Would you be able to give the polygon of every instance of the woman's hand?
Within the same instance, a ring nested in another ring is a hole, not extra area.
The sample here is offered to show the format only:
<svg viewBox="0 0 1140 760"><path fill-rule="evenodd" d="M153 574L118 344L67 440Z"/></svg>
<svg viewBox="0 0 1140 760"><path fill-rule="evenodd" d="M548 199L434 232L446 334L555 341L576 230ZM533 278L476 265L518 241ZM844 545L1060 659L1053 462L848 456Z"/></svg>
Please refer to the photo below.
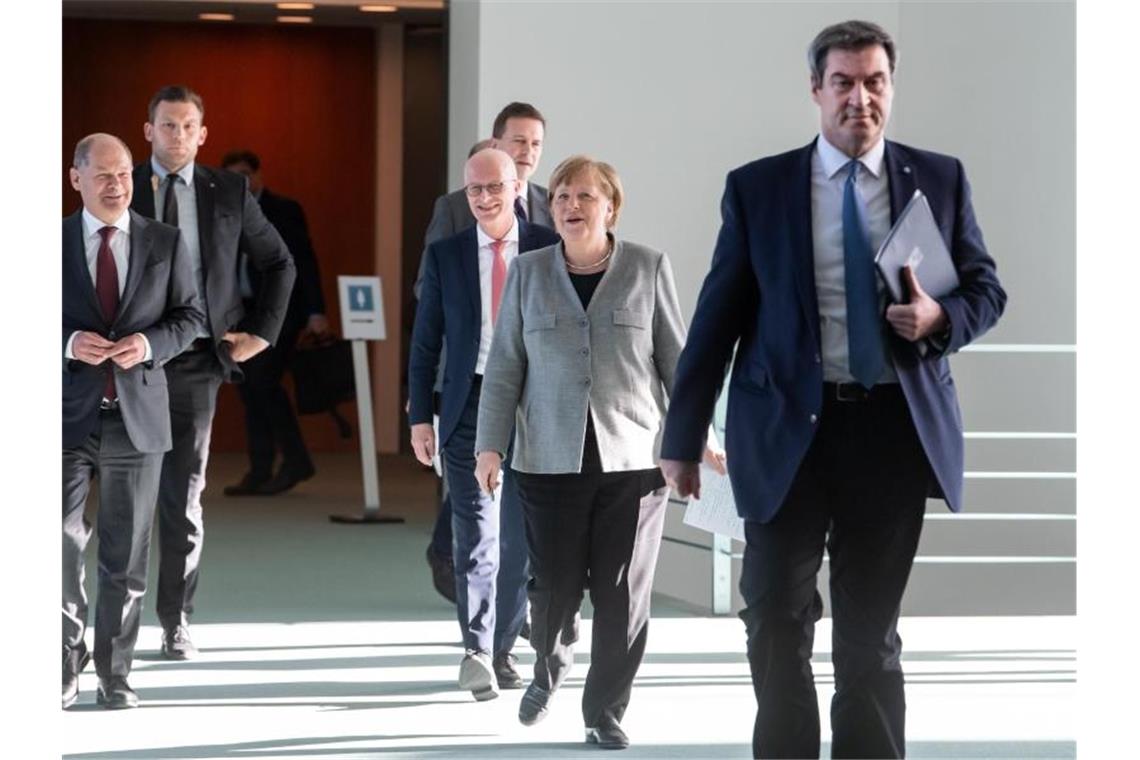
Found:
<svg viewBox="0 0 1140 760"><path fill-rule="evenodd" d="M702 461L720 475L727 475L726 460L726 454L723 449L710 445L705 448Z"/></svg>
<svg viewBox="0 0 1140 760"><path fill-rule="evenodd" d="M502 458L497 452L489 451L484 451L477 454L475 477L480 488L484 493L493 496L500 483L500 478Z"/></svg>

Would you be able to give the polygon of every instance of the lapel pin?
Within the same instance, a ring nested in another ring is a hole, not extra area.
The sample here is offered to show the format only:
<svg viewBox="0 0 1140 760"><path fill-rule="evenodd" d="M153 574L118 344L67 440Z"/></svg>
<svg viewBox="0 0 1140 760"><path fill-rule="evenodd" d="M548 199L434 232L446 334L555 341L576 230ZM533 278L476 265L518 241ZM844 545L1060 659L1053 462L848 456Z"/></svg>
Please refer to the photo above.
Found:
<svg viewBox="0 0 1140 760"><path fill-rule="evenodd" d="M912 169L908 166L904 166L903 168L902 166L902 172L905 174L910 174Z"/></svg>

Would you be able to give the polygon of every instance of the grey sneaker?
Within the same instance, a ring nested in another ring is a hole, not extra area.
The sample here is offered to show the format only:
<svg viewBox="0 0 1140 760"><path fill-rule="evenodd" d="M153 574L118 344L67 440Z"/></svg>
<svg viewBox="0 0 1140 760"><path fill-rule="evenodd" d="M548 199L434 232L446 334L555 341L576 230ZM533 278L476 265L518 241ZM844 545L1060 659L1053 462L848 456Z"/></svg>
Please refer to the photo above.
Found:
<svg viewBox="0 0 1140 760"><path fill-rule="evenodd" d="M483 652L468 650L461 663L458 681L459 689L470 690L477 701L486 701L500 696L490 656Z"/></svg>
<svg viewBox="0 0 1140 760"><path fill-rule="evenodd" d="M164 658L171 660L187 660L197 657L198 651L191 640L186 626L179 625L165 628L164 627L161 651Z"/></svg>

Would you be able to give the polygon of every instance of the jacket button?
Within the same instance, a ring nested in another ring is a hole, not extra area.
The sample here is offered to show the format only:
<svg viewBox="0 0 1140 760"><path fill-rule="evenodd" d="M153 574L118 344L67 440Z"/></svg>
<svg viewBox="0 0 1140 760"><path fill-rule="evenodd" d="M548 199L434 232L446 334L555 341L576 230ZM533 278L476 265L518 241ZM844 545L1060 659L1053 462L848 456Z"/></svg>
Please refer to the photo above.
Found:
<svg viewBox="0 0 1140 760"><path fill-rule="evenodd" d="M589 347L585 347L581 349L581 354L584 355L588 355L589 353Z"/></svg>
<svg viewBox="0 0 1140 760"><path fill-rule="evenodd" d="M586 378L583 382L584 387L585 386L589 386L591 384L591 380L588 378Z"/></svg>
<svg viewBox="0 0 1140 760"><path fill-rule="evenodd" d="M117 335L115 331L110 331L108 334L108 339L113 341L117 339Z"/></svg>
<svg viewBox="0 0 1140 760"><path fill-rule="evenodd" d="M815 414L811 414L809 419L811 424L816 424L818 420L818 416Z"/></svg>
<svg viewBox="0 0 1140 760"><path fill-rule="evenodd" d="M814 357L814 360L816 364L820 364L821 362L821 358L820 354L816 353Z"/></svg>
<svg viewBox="0 0 1140 760"><path fill-rule="evenodd" d="M579 321L579 325L582 327L587 327L588 325L588 320L584 318Z"/></svg>

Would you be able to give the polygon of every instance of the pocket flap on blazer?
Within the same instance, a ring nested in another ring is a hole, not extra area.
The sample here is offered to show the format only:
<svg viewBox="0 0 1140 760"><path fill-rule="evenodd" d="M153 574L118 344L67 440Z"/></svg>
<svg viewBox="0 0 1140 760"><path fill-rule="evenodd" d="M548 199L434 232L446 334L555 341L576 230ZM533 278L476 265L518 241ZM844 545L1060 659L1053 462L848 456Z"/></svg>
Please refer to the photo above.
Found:
<svg viewBox="0 0 1140 760"><path fill-rule="evenodd" d="M621 325L637 327L644 329L649 328L650 318L649 313L625 309L615 309L613 313L613 323L617 325Z"/></svg>
<svg viewBox="0 0 1140 760"><path fill-rule="evenodd" d="M142 377L144 385L159 385L163 386L167 385L167 378L164 368L160 367L156 367L152 369L144 367L142 373Z"/></svg>
<svg viewBox="0 0 1140 760"><path fill-rule="evenodd" d="M525 316L525 333L536 330L551 329L556 326L557 317L556 313L536 313Z"/></svg>

